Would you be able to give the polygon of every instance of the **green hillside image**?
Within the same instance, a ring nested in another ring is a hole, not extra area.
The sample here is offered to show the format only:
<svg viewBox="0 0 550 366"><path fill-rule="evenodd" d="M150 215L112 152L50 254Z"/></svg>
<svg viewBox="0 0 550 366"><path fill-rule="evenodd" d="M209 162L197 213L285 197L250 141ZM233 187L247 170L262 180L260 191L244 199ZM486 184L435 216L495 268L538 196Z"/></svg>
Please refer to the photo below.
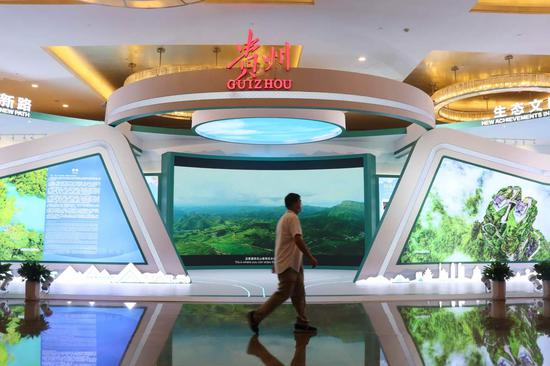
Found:
<svg viewBox="0 0 550 366"><path fill-rule="evenodd" d="M500 260L525 262L550 258L550 244L541 232L534 225L538 212L536 199L529 197L523 197L521 186L505 186L493 195L491 201L483 212L483 219L478 221L472 219L477 216L482 197L480 188L464 201L464 214L460 216L450 215L445 208L445 203L437 193L430 192L425 209L416 222L400 259L401 263L446 262L458 253L460 256L455 261L467 262L468 258L473 262L488 262L496 259Z"/></svg>
<svg viewBox="0 0 550 366"><path fill-rule="evenodd" d="M503 260L511 262L530 262L550 259L550 224L548 220L550 205L550 188L545 185L455 160L444 158L400 257L399 263L407 264L420 263L444 263L455 262L470 263ZM460 179L467 175L469 180Z"/></svg>
<svg viewBox="0 0 550 366"><path fill-rule="evenodd" d="M201 255L274 255L275 230L278 219L285 212L285 208L262 206L216 206L214 207L176 207L174 211L174 228L173 237L178 253L183 256ZM364 206L363 202L344 201L339 204L329 208L305 206L300 217L305 240L316 255L340 255L359 256L363 254L365 237L364 228Z"/></svg>
<svg viewBox="0 0 550 366"><path fill-rule="evenodd" d="M40 260L42 256L44 221L47 169L41 169L0 179L0 260L7 261Z"/></svg>

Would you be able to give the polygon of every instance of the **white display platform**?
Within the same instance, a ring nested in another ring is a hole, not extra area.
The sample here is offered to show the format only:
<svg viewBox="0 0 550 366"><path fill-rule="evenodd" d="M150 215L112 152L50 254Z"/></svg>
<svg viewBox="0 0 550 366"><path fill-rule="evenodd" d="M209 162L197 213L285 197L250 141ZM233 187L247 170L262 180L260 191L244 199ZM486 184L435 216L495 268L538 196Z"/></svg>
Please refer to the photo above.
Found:
<svg viewBox="0 0 550 366"><path fill-rule="evenodd" d="M135 283L54 282L48 294L42 294L44 299L71 300L159 301L234 302L263 302L277 287L277 278L267 269L243 269L227 270L217 269L215 270L190 270L189 274L192 280L192 284L179 284L157 283L153 284ZM435 280L422 282L395 283L388 280L380 281L352 283L356 270L342 270L306 269L305 274L306 293L310 302L344 302L405 300L482 299L490 297L481 281L466 279ZM525 279L513 279L508 284L508 298L534 297L541 296L540 292L535 291L533 285ZM24 287L17 279L8 286L8 293L0 294L0 298L22 298Z"/></svg>

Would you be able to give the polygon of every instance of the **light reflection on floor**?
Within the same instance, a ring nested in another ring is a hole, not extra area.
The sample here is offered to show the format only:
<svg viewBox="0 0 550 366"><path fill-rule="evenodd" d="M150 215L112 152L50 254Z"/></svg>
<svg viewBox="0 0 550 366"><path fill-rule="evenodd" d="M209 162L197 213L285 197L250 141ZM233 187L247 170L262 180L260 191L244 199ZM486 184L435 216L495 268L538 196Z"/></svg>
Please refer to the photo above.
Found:
<svg viewBox="0 0 550 366"><path fill-rule="evenodd" d="M383 365L541 365L550 364L550 304L538 300L527 299L510 301L506 306L494 306L484 301L355 303L345 304L310 304L308 308L310 319L320 330L317 336L297 335L292 334L294 315L291 305L284 305L262 323L260 337L253 337L245 321L245 315L254 305L240 304L65 302L61 301L23 306L21 302L13 301L0 303L0 365L136 365L140 366L213 365Z"/></svg>
<svg viewBox="0 0 550 366"><path fill-rule="evenodd" d="M378 361L380 357L380 347L362 304L345 304L309 305L308 311L311 322L319 328L319 335L310 339L305 336L295 337L292 332L295 315L292 306L286 305L274 312L261 326L260 336L257 341L252 336L245 321L245 313L255 307L250 305L204 304L189 304L183 306L172 334L172 364L177 365L176 360L185 360L191 365L261 365L261 358L270 365L365 365L368 358ZM300 352L305 351L306 362L300 362Z"/></svg>

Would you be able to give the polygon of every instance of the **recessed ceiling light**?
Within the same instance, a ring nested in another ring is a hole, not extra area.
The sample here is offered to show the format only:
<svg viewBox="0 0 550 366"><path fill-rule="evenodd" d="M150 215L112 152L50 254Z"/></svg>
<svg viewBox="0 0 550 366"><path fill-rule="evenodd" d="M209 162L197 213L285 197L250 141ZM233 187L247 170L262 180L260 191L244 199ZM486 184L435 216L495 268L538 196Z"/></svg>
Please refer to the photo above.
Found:
<svg viewBox="0 0 550 366"><path fill-rule="evenodd" d="M366 57L365 56L361 56L356 59L360 62L364 62L366 61Z"/></svg>
<svg viewBox="0 0 550 366"><path fill-rule="evenodd" d="M67 104L63 104L62 106L63 108L67 108L70 106Z"/></svg>
<svg viewBox="0 0 550 366"><path fill-rule="evenodd" d="M39 85L34 83L30 85L32 86L30 87L34 88L38 88L39 86Z"/></svg>

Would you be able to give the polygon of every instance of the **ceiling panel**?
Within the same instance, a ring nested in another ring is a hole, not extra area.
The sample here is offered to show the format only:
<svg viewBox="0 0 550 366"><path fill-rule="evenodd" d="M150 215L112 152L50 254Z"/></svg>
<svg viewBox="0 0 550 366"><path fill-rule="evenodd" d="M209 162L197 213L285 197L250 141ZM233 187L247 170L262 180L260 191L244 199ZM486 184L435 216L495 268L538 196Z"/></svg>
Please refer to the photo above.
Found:
<svg viewBox="0 0 550 366"><path fill-rule="evenodd" d="M505 58L507 54L499 53L464 52L446 51L431 51L406 78L405 82L417 87L431 95L437 90L453 84L473 80L485 79L493 76L523 73L550 73L550 55L514 55L509 65ZM462 111L491 112L496 105L510 106L517 102L526 103L536 98L543 99L548 97L547 93L525 92L510 92L466 99L450 104L449 108ZM456 74L453 68L457 67Z"/></svg>
<svg viewBox="0 0 550 366"><path fill-rule="evenodd" d="M0 0L3 28L9 30L0 50L0 78L4 78L2 88L15 88L14 81L20 81L22 90L37 81L41 86L37 97L48 107L42 112L50 112L59 108L49 100L71 98L71 107L66 113L73 113L73 103L79 103L79 109L101 115L103 111L101 100L85 84L57 62L43 49L50 45L67 45L71 47L127 47L122 45L165 45L232 45L244 42L248 28L253 28L263 43L274 44L286 40L304 46L304 54L300 61L300 67L323 68L367 73L402 80L433 50L456 50L495 54L500 68L505 64L501 57L512 52L518 60L520 54L550 54L550 44L547 40L550 24L547 17L511 14L507 15L470 12L477 0L417 0L316 0L313 6L265 4L261 5L200 3L192 6L147 11L101 6L22 6L2 4L49 4L72 3L77 1L50 1ZM102 61L98 60L99 67L116 83L120 83L128 60L113 65L101 66ZM449 69L456 61L444 67L431 66L437 72L434 78L439 88L453 78ZM418 83L425 90L430 92L430 80ZM459 80L465 77L467 70L463 69L456 75ZM358 56L366 56L366 62L358 62ZM543 70L548 61L544 60L539 64ZM147 62L140 62L136 70ZM169 49L165 57L171 57Z"/></svg>
<svg viewBox="0 0 550 366"><path fill-rule="evenodd" d="M479 0L472 9L471 12L482 12L505 13L544 14L550 13L550 2L547 0Z"/></svg>
<svg viewBox="0 0 550 366"><path fill-rule="evenodd" d="M462 82L470 80L483 79L493 76L504 75L510 73L550 73L550 55L528 55L514 54L509 67L508 62L504 59L507 54L501 53L463 52L449 51L432 51L426 56L406 78L405 82L415 86L423 90L427 93L431 95L434 91L457 82ZM455 66L458 67L455 80L455 72L451 69Z"/></svg>

